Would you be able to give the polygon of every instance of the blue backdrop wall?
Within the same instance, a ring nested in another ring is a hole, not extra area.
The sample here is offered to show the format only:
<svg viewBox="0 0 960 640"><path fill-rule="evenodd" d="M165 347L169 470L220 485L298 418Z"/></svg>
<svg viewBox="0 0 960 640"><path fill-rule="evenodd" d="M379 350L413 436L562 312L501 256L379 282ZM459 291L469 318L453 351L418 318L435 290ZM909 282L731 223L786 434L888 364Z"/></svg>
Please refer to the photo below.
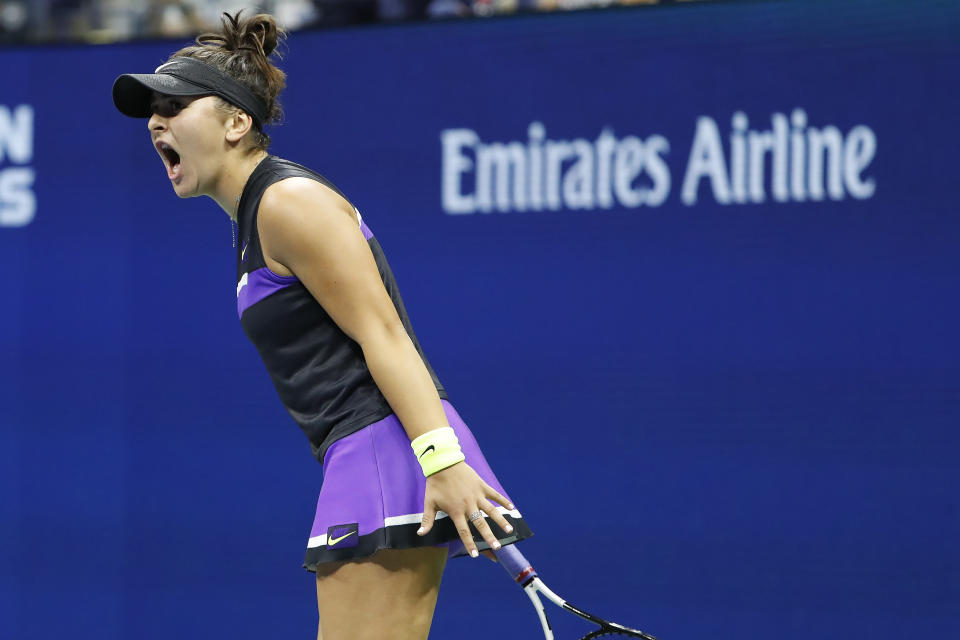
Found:
<svg viewBox="0 0 960 640"><path fill-rule="evenodd" d="M960 232L955 194L960 10L949 2L796 2L735 3L294 34L282 67L289 73L285 124L273 130L275 152L324 172L355 201L389 254L424 349L537 535L524 548L553 588L575 602L674 640L721 634L745 638L956 637L960 632L957 483ZM236 318L232 228L213 202L174 197L143 123L116 114L108 92L116 74L150 71L181 43L157 42L97 47L12 48L0 52L0 258L0 562L0 638L311 638L316 618L311 576L299 568L322 475L303 437L280 405ZM500 569L484 560L457 560L449 567L435 625L435 638L538 637L536 616Z"/></svg>

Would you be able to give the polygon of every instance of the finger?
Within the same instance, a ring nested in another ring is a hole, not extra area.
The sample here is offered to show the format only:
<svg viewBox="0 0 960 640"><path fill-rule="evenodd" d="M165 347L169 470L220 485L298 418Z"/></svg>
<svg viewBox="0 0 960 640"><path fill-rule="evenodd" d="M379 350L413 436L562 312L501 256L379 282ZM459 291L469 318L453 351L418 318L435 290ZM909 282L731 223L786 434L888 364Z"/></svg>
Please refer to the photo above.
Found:
<svg viewBox="0 0 960 640"><path fill-rule="evenodd" d="M492 501L499 505L502 505L511 510L515 507L508 499L487 484L487 499ZM513 533L513 528L499 512L500 510L492 510L491 516L498 525L507 533Z"/></svg>
<svg viewBox="0 0 960 640"><path fill-rule="evenodd" d="M462 513L455 515L451 515L451 519L455 524L457 531L466 550L470 556L476 558L479 554L470 529L466 519Z"/></svg>
<svg viewBox="0 0 960 640"><path fill-rule="evenodd" d="M426 535L432 528L436 518L436 507L425 503L421 526L416 533L421 536Z"/></svg>
<svg viewBox="0 0 960 640"><path fill-rule="evenodd" d="M510 510L515 509L514 504L510 502L507 498L488 485L485 485L487 499L494 501L499 505L503 506Z"/></svg>
<svg viewBox="0 0 960 640"><path fill-rule="evenodd" d="M484 517L480 517L470 521L480 534L481 536L493 550L498 550L501 546L498 540L491 530ZM482 513L496 510L493 506L488 504L485 509L482 505L479 511Z"/></svg>
<svg viewBox="0 0 960 640"><path fill-rule="evenodd" d="M497 563L498 561L497 557L493 551L488 549L481 552L482 556L483 555L492 561L492 562Z"/></svg>
<svg viewBox="0 0 960 640"><path fill-rule="evenodd" d="M495 505L491 503L488 511L487 512L495 523L496 522L505 533L509 534L513 532L513 527L499 511Z"/></svg>

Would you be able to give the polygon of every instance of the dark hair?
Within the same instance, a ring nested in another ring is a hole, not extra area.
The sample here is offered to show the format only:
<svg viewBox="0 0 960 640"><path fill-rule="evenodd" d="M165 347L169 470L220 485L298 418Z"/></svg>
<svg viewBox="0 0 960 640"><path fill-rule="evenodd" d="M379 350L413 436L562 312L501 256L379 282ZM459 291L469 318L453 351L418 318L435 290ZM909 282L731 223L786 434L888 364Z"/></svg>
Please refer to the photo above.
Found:
<svg viewBox="0 0 960 640"><path fill-rule="evenodd" d="M285 86L286 74L271 63L271 54L280 57L276 49L286 34L276 23L274 17L268 14L258 14L248 18L241 17L242 10L233 15L225 12L221 18L222 28L219 32L207 32L196 37L196 45L188 46L174 53L170 58L185 57L194 58L213 66L244 85L267 104L269 115L264 124L278 122L284 113L277 97ZM254 147L265 151L270 143L270 137L254 124ZM233 112L237 107L221 99L222 108Z"/></svg>

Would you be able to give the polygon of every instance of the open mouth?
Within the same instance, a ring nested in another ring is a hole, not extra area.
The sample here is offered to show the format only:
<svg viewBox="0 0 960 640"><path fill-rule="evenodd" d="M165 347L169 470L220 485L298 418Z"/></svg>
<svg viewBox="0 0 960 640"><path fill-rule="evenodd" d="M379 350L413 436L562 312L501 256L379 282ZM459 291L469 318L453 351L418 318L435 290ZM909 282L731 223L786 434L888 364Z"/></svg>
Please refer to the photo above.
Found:
<svg viewBox="0 0 960 640"><path fill-rule="evenodd" d="M168 174L168 178L175 181L181 176L181 161L179 153L175 149L165 142L157 142L156 147L164 161Z"/></svg>

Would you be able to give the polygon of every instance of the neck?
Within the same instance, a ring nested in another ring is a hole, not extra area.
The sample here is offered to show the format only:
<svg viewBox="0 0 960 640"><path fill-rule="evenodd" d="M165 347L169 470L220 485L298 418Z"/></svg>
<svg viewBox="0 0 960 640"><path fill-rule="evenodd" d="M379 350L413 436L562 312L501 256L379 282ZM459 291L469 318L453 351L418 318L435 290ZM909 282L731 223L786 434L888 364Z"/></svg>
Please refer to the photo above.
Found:
<svg viewBox="0 0 960 640"><path fill-rule="evenodd" d="M261 161L269 155L266 151L258 150L224 163L222 172L217 181L213 192L209 194L228 215L232 220L236 220L239 198L249 177Z"/></svg>

